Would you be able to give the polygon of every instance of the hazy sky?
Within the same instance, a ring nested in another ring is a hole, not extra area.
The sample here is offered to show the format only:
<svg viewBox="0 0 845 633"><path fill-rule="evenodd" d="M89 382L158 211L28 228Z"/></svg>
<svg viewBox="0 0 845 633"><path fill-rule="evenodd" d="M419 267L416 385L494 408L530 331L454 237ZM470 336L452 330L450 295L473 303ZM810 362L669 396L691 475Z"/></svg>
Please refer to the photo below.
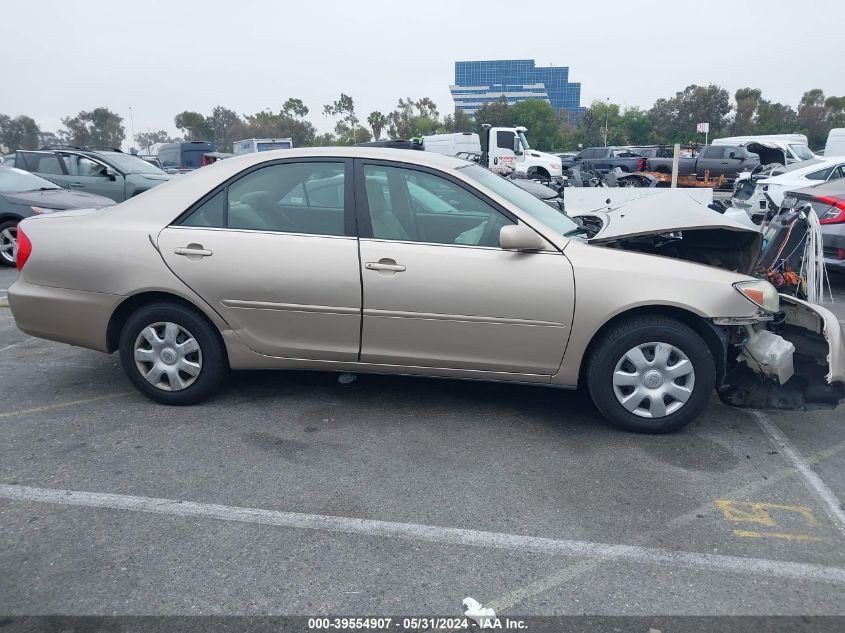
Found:
<svg viewBox="0 0 845 633"><path fill-rule="evenodd" d="M568 65L570 81L582 82L582 105L607 97L624 105L649 107L657 97L669 96L691 83L718 83L732 92L742 86L761 87L765 98L795 105L804 91L818 86L828 94L845 95L845 56L838 36L845 21L845 0L689 0L505 2L500 0L348 1L170 0L74 1L3 1L0 37L5 53L0 59L0 113L32 115L44 130L57 130L63 116L104 105L124 115L128 137L131 105L136 133L163 128L174 134L173 115L187 109L207 114L218 103L243 114L278 107L287 97L300 97L311 110L309 118L323 132L334 124L322 115L322 106L344 92L352 96L360 114L393 109L398 98L430 96L445 114L454 108L447 85L453 82L455 60L533 58L540 65Z"/></svg>

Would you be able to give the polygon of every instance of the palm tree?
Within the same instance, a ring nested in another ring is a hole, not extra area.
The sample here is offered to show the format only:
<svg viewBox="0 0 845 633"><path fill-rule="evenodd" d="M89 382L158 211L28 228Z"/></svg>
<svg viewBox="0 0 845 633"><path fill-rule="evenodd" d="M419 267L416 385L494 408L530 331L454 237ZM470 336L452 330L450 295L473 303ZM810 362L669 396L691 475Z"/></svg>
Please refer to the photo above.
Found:
<svg viewBox="0 0 845 633"><path fill-rule="evenodd" d="M378 111L373 111L368 115L367 121L373 132L374 139L379 141L382 132L388 121L387 116Z"/></svg>

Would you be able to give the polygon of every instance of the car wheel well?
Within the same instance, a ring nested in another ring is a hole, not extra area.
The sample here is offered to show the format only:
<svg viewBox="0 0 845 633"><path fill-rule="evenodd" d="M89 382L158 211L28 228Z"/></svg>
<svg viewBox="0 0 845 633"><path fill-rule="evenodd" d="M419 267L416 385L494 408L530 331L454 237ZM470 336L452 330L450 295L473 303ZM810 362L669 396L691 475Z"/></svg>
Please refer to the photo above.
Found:
<svg viewBox="0 0 845 633"><path fill-rule="evenodd" d="M4 223L11 220L19 222L23 219L21 216L16 215L6 213L8 214L0 214L0 223Z"/></svg>
<svg viewBox="0 0 845 633"><path fill-rule="evenodd" d="M126 322L133 313L143 306L155 303L170 303L180 305L192 311L209 323L223 345L223 349L226 349L224 341L216 325L199 309L191 302L179 296L167 292L151 291L134 295L126 299L114 310L107 327L107 347L110 354L118 349L121 332Z"/></svg>
<svg viewBox="0 0 845 633"><path fill-rule="evenodd" d="M713 356L716 368L716 387L723 383L726 369L727 355L727 340L721 330L705 319L691 311L674 306L658 305L648 305L631 309L617 315L606 322L595 332L583 354L579 371L578 384L582 385L589 359L598 343L607 331L622 321L634 318L640 318L650 316L659 316L673 318L689 326L699 334L708 346Z"/></svg>
<svg viewBox="0 0 845 633"><path fill-rule="evenodd" d="M545 168L539 167L532 167L528 172L529 175L539 175L545 178L550 178L550 174Z"/></svg>

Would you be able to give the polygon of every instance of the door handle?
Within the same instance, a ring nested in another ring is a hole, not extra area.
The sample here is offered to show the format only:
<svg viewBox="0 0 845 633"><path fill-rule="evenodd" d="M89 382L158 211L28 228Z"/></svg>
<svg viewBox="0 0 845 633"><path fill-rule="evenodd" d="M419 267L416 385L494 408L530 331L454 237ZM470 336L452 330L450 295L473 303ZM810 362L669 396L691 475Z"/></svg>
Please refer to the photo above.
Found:
<svg viewBox="0 0 845 633"><path fill-rule="evenodd" d="M181 255L183 256L200 258L213 255L213 251L205 249L199 244L190 244L185 247L178 247L174 249L174 254Z"/></svg>
<svg viewBox="0 0 845 633"><path fill-rule="evenodd" d="M382 259L377 262L365 262L365 268L369 270L392 272L402 272L406 270L406 266L395 263L395 260L389 259Z"/></svg>

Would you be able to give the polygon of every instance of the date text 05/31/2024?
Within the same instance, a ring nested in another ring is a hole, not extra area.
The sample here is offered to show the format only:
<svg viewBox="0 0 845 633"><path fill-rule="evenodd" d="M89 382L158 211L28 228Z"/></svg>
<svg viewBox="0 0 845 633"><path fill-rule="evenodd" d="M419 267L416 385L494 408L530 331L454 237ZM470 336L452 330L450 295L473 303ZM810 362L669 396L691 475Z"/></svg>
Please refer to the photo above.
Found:
<svg viewBox="0 0 845 633"><path fill-rule="evenodd" d="M526 625L525 621L517 619L493 617L481 617L479 623L468 617L405 617L401 618L387 617L317 617L308 619L308 630L327 630L422 631L473 629L502 630L526 630Z"/></svg>

